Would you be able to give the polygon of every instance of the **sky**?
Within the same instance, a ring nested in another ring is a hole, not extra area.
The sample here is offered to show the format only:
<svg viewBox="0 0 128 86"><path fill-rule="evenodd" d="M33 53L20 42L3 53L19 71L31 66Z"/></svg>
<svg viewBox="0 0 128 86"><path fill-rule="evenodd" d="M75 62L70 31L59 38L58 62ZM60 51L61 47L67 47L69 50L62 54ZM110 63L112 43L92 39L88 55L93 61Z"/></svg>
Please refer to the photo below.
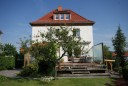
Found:
<svg viewBox="0 0 128 86"><path fill-rule="evenodd" d="M19 38L27 37L31 35L32 31L31 27L29 23L36 20L51 11L58 8L58 6L62 6L65 9L70 9L84 17L95 22L93 28L94 44L97 44L102 42L106 45L110 47L110 50L113 50L112 43L111 41L113 36L115 35L119 25L120 25L121 28L126 37L128 36L128 0L0 0L0 30L4 33L1 38L1 41L4 43L10 43L14 45L19 49L20 45L18 44L19 40ZM128 42L128 37L127 39Z"/></svg>

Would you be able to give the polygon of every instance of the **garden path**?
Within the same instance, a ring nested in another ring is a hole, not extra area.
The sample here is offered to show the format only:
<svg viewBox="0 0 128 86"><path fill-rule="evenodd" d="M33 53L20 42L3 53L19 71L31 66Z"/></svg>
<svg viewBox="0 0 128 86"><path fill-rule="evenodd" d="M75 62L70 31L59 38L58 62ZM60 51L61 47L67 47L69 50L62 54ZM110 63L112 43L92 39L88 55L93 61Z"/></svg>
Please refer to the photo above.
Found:
<svg viewBox="0 0 128 86"><path fill-rule="evenodd" d="M18 69L13 69L15 70L4 70L0 71L0 75L12 78L14 78L18 77L17 74L22 70Z"/></svg>

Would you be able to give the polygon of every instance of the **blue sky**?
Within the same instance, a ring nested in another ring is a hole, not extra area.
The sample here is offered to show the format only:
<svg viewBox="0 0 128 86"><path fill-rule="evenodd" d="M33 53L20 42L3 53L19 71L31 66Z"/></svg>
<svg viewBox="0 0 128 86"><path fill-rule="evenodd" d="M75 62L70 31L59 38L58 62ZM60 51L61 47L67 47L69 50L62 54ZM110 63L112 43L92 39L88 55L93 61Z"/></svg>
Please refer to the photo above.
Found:
<svg viewBox="0 0 128 86"><path fill-rule="evenodd" d="M19 38L23 38L23 37L31 35L31 26L28 24L31 22L35 20L36 20L52 10L57 8L58 6L62 6L63 8L70 9L74 11L84 17L88 19L92 20L96 22L94 25L94 44L96 44L102 42L107 45L111 47L110 49L113 50L111 41L112 37L114 37L115 34L119 25L120 25L127 38L128 36L128 0L0 0L0 30L2 30L4 34L2 36L2 42L5 43L10 43L14 44L18 49L19 47L20 46L16 43L19 42Z"/></svg>

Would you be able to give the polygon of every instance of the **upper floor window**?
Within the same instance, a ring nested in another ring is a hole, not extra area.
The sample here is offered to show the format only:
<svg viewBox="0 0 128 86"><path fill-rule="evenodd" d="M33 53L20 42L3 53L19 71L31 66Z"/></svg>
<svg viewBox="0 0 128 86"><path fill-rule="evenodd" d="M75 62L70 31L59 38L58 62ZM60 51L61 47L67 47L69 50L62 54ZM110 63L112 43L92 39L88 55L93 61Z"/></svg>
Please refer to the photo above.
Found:
<svg viewBox="0 0 128 86"><path fill-rule="evenodd" d="M80 29L76 28L77 29L73 29L73 36L80 37Z"/></svg>
<svg viewBox="0 0 128 86"><path fill-rule="evenodd" d="M64 14L60 14L60 20L64 20Z"/></svg>
<svg viewBox="0 0 128 86"><path fill-rule="evenodd" d="M55 20L59 20L59 14L55 14Z"/></svg>
<svg viewBox="0 0 128 86"><path fill-rule="evenodd" d="M69 20L70 18L70 14L66 14L66 20Z"/></svg>
<svg viewBox="0 0 128 86"><path fill-rule="evenodd" d="M57 20L70 20L70 14L54 14L54 19Z"/></svg>

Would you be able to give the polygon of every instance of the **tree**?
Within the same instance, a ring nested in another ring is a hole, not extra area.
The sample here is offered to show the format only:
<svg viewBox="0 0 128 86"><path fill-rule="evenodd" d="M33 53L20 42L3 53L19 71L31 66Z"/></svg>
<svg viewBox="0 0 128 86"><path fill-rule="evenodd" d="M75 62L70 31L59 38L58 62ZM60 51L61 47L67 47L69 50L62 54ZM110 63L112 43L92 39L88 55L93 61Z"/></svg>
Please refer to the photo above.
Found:
<svg viewBox="0 0 128 86"><path fill-rule="evenodd" d="M0 29L0 37L3 33ZM0 42L1 44L1 40L0 38Z"/></svg>
<svg viewBox="0 0 128 86"><path fill-rule="evenodd" d="M0 43L0 56L3 55L3 51L4 47L2 43Z"/></svg>
<svg viewBox="0 0 128 86"><path fill-rule="evenodd" d="M16 47L13 45L8 43L4 45L4 49L3 53L8 56L15 56L17 54Z"/></svg>
<svg viewBox="0 0 128 86"><path fill-rule="evenodd" d="M64 26L62 27L61 25L59 28L51 27L48 29L48 33L41 33L42 39L44 41L43 39L47 39L48 42L52 42L56 44L58 47L58 48L62 48L63 52L63 54L59 57L58 57L57 61L58 61L67 53L69 49L68 48L72 49L70 50L75 50L73 49L76 48L76 45L81 45L82 40L81 39L80 37L73 36L73 33L72 28L71 28ZM74 51L70 51L72 52Z"/></svg>
<svg viewBox="0 0 128 86"><path fill-rule="evenodd" d="M4 34L3 33L0 29L0 35Z"/></svg>
<svg viewBox="0 0 128 86"><path fill-rule="evenodd" d="M81 45L81 41L82 42L80 37L73 36L73 33L72 28L71 28L64 26L65 27L59 26L61 27L52 27L48 28L48 32L44 33L40 33L41 37L41 40L43 41L40 42L37 40L32 43L32 44L30 43L28 44L31 44L30 51L33 57L39 61L37 62L41 62L40 63L39 65L43 63L44 66L44 63L50 63L48 62L52 63L49 61L54 61L55 65L54 66L55 70L56 65L60 60L69 50L69 48L71 49L70 54L70 56L72 56L73 50L76 46L77 45ZM28 49L28 45L27 45L29 41L25 40L27 41L23 41L21 40L22 47L23 47L23 45L26 50ZM58 58L56 58L56 53L58 49L56 48L62 49L63 51L62 55L58 56ZM56 74L55 75L56 77Z"/></svg>
<svg viewBox="0 0 128 86"><path fill-rule="evenodd" d="M115 59L118 60L119 65L122 67L122 71L123 73L124 62L125 64L124 56L126 45L126 38L120 27L121 26L119 26L114 38L112 38L112 41L116 55L117 58Z"/></svg>
<svg viewBox="0 0 128 86"><path fill-rule="evenodd" d="M107 45L103 45L103 54L105 59L112 59L112 52L110 51L108 46Z"/></svg>
<svg viewBox="0 0 128 86"><path fill-rule="evenodd" d="M51 27L49 28L47 33L41 33L43 43L44 41L45 43L47 39L47 42L54 43L59 47L57 48L61 48L63 51L62 55L61 55L57 58L55 62L58 63L61 58L67 53L69 52L69 47L71 49L70 54L71 57L72 53L75 53L73 51L76 47L80 46L83 42L80 37L74 36L73 37L73 32L72 28L64 26L61 26L57 28L53 27ZM82 45L81 48L82 50ZM56 78L56 73L55 76ZM79 46L76 46L77 45ZM56 68L56 65L55 66Z"/></svg>

